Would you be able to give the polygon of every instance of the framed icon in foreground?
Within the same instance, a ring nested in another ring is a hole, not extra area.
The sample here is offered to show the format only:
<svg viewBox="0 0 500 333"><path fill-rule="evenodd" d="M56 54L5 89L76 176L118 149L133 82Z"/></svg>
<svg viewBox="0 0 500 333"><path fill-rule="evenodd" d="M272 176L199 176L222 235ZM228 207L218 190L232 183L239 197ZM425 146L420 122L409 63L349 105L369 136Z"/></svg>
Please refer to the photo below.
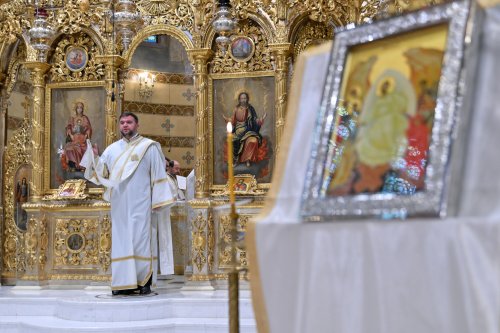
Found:
<svg viewBox="0 0 500 333"><path fill-rule="evenodd" d="M469 1L457 1L370 24L337 32L335 39L314 141L312 157L307 176L302 215L308 220L318 220L333 216L370 216L445 215L448 187L452 174L450 164L460 164L456 141L465 138L465 130L460 128L468 118L468 111L463 100L464 92L461 88L470 77L464 72L465 41L474 39L474 29L467 30L470 10Z"/></svg>

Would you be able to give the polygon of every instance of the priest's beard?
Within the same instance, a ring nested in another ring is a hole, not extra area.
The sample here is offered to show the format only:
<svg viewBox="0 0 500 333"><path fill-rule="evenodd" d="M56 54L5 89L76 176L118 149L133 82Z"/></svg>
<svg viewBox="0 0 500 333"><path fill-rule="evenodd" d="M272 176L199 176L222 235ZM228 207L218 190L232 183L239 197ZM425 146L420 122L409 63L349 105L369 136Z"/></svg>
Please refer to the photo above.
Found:
<svg viewBox="0 0 500 333"><path fill-rule="evenodd" d="M123 137L127 139L130 139L136 135L137 131L131 131L127 134L121 131L122 138Z"/></svg>

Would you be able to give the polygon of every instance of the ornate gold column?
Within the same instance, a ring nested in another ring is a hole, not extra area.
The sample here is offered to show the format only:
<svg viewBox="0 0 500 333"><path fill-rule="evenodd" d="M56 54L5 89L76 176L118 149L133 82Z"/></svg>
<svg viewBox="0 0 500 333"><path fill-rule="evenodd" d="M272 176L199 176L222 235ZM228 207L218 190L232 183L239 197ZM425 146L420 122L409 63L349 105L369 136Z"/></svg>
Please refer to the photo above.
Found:
<svg viewBox="0 0 500 333"><path fill-rule="evenodd" d="M125 63L125 59L117 55L104 55L102 56L96 56L96 60L105 64L106 69L105 74L106 90L107 96L105 105L106 125L107 130L105 140L105 147L117 140L117 124L118 102L121 97L117 73L121 66ZM114 93L114 101L111 99Z"/></svg>
<svg viewBox="0 0 500 333"><path fill-rule="evenodd" d="M5 81L7 76L3 73L0 72L0 136L1 140L0 147L0 161L3 161L3 156L5 149L6 143L3 139L6 137L7 125L7 120L6 115L8 103L8 97L7 93L5 86ZM0 163L0 175L3 175L3 163ZM0 189L3 188L3 177L0 177ZM2 201L3 203L3 198L0 197L0 207Z"/></svg>
<svg viewBox="0 0 500 333"><path fill-rule="evenodd" d="M183 289L188 290L193 289L198 290L202 289L207 290L214 290L212 283L214 276L214 269L216 238L214 221L212 209L212 205L209 199L194 199L189 202L194 212L192 220L190 221L191 237L191 255L192 275L187 277L187 280Z"/></svg>
<svg viewBox="0 0 500 333"><path fill-rule="evenodd" d="M51 67L49 64L41 62L27 62L23 64L27 69L31 70L31 74L33 83L33 106L32 129L32 157L31 161L32 165L32 175L30 201L39 201L43 195L44 187L44 152L45 106L45 79L46 73Z"/></svg>
<svg viewBox="0 0 500 333"><path fill-rule="evenodd" d="M280 141L282 137L285 121L286 111L287 89L289 59L291 52L291 43L277 43L268 45L273 55L275 63L275 81L276 115L276 146L275 157L278 153L280 148Z"/></svg>
<svg viewBox="0 0 500 333"><path fill-rule="evenodd" d="M196 158L195 167L196 180L195 189L195 198L201 198L208 197L209 193L210 178L209 169L209 137L210 133L208 112L209 108L208 73L208 61L213 55L213 51L207 48L205 49L198 49L188 50L188 53L194 66L194 86L196 93L196 133L195 154Z"/></svg>
<svg viewBox="0 0 500 333"><path fill-rule="evenodd" d="M1 140L0 147L0 161L3 161L3 157L5 149L6 143L3 139L6 137L7 123L6 113L7 109L7 101L8 97L6 93L5 84L6 75L4 73L0 73L0 136ZM4 200L3 195L3 176L0 176L0 189L2 189L0 192L0 212L2 213L0 217L0 244L4 244L4 221L3 204ZM3 167L3 163L0 163L0 175L3 175L4 169ZM0 246L0 258L3 259L3 246ZM2 271L2 265L0 265L0 274Z"/></svg>

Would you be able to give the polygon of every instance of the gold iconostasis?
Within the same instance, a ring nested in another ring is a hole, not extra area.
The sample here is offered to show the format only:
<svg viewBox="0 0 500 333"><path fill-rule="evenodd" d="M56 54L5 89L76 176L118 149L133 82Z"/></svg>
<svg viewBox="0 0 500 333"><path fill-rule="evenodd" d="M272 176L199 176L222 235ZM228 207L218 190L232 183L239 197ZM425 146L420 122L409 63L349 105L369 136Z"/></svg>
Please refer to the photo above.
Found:
<svg viewBox="0 0 500 333"><path fill-rule="evenodd" d="M110 224L109 205L101 199L102 189L85 182L78 196L67 183L83 178L84 169L79 165L88 138L99 152L118 138L117 117L124 110L136 113L140 119L140 133L160 143L166 156L180 162L182 174L186 176L194 170L196 177L193 200L178 210L174 219L179 226L174 245L177 272L189 272L188 283L216 285L225 278L224 266L228 259L228 211L214 208L227 202L227 147L225 143L225 128L246 95L246 110L254 122L241 130L242 146L234 173L241 178L237 195L252 199L239 208L239 231L245 231L247 221L259 212L270 184L285 122L287 93L295 59L307 48L333 38L335 28L351 23L361 23L375 17L380 8L378 1L344 3L324 0L321 6L308 1L231 1L235 27L228 36L229 43L224 48L215 41L219 35L211 24L218 14L212 1L177 1L168 7L149 0L138 1L136 10L141 19L129 43L115 33L107 12L109 3L93 1L56 1L36 7L23 1L9 1L0 5L3 14L0 20L0 73L3 131L2 193L3 217L0 238L2 258L1 275L3 284L107 283L109 275ZM49 40L35 39L32 26L42 23L55 33ZM238 256L241 266L246 266L246 252L240 249ZM42 52L35 42L46 42L50 50ZM41 21L33 22L35 9Z"/></svg>

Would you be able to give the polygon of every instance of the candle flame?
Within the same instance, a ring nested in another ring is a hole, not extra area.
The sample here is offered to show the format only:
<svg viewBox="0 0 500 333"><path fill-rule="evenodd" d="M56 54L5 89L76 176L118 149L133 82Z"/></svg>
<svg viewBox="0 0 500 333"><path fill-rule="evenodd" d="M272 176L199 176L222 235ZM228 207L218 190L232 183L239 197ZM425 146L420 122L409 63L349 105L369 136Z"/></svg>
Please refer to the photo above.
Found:
<svg viewBox="0 0 500 333"><path fill-rule="evenodd" d="M232 124L233 123L229 122L227 124L227 131L228 133L232 133Z"/></svg>

